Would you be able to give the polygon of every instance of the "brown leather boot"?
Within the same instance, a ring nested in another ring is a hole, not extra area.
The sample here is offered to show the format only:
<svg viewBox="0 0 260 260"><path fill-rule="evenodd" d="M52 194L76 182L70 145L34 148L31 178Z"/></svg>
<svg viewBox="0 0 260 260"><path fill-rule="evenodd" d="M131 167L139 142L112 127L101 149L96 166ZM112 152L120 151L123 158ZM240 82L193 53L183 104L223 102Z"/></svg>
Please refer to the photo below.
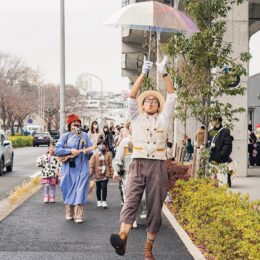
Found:
<svg viewBox="0 0 260 260"><path fill-rule="evenodd" d="M145 249L145 255L144 259L147 260L155 260L155 259L152 253L153 244L151 242L147 241L146 240Z"/></svg>
<svg viewBox="0 0 260 260"><path fill-rule="evenodd" d="M124 255L126 250L127 236L128 235L124 232L121 232L117 234L112 234L110 238L110 242L113 247L114 247L117 254L120 255Z"/></svg>
<svg viewBox="0 0 260 260"><path fill-rule="evenodd" d="M77 223L82 223L83 221L83 211L84 209L82 204L78 204L80 205L76 205L74 208L74 222Z"/></svg>
<svg viewBox="0 0 260 260"><path fill-rule="evenodd" d="M74 211L74 206L72 205L65 205L65 219L67 220L71 220L73 219Z"/></svg>

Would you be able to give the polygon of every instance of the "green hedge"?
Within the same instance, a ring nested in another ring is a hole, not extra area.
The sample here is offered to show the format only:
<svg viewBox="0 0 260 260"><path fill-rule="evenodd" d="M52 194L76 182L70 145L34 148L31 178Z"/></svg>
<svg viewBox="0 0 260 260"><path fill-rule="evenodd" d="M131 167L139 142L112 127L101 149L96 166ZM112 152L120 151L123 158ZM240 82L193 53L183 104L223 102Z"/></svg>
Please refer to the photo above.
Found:
<svg viewBox="0 0 260 260"><path fill-rule="evenodd" d="M203 250L207 259L244 259L251 260L260 259L260 201L249 202L249 196L241 196L241 194L229 192L226 186L218 187L215 181L206 179L192 179L188 181L181 180L177 181L176 185L170 192L173 199L173 203L169 205L177 219L191 237L196 245Z"/></svg>
<svg viewBox="0 0 260 260"><path fill-rule="evenodd" d="M18 147L32 146L32 142L33 138L30 136L10 136L9 139L12 143L13 147L17 148Z"/></svg>

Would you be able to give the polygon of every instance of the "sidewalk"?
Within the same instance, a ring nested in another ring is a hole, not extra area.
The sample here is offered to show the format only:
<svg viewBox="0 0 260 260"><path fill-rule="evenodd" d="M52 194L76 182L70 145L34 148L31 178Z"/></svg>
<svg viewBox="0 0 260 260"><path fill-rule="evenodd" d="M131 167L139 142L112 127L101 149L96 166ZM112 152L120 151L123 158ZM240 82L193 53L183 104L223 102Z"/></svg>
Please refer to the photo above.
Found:
<svg viewBox="0 0 260 260"><path fill-rule="evenodd" d="M248 171L248 177L237 177L232 180L232 188L229 189L234 192L239 192L243 195L248 193L250 197L250 200L260 200L260 167L255 167L253 168L249 168Z"/></svg>
<svg viewBox="0 0 260 260"><path fill-rule="evenodd" d="M36 194L16 210L8 217L0 223L0 260L31 259L49 259L76 260L80 259L93 260L118 259L139 260L143 259L143 248L146 237L145 226L144 220L139 220L139 227L131 232L128 242L126 255L122 257L117 256L114 251L109 242L110 233L118 231L119 223L120 201L119 197L118 184L110 183L108 188L108 202L109 208L106 210L102 208L97 208L95 195L93 192L93 199L87 206L85 213L87 221L82 224L76 224L71 221L65 221L64 216L64 206L58 191L58 201L54 204L42 204L42 190ZM157 260L189 260L193 259L167 220L164 217L162 226L154 247L154 254Z"/></svg>

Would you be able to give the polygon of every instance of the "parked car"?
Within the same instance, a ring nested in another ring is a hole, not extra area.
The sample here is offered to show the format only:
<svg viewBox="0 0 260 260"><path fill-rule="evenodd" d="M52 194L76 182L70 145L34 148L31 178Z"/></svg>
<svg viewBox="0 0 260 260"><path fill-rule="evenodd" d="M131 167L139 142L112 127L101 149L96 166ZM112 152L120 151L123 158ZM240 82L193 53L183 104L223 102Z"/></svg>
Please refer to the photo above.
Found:
<svg viewBox="0 0 260 260"><path fill-rule="evenodd" d="M43 145L47 145L49 146L52 141L52 139L51 135L47 132L36 132L33 136L33 144L34 148L36 146Z"/></svg>
<svg viewBox="0 0 260 260"><path fill-rule="evenodd" d="M11 141L9 140L4 132L5 131L0 130L0 176L3 175L4 171L4 169L5 167L7 172L11 172L13 168L13 164L14 152Z"/></svg>
<svg viewBox="0 0 260 260"><path fill-rule="evenodd" d="M49 132L54 142L57 142L59 140L60 136L60 134L58 130L50 130Z"/></svg>

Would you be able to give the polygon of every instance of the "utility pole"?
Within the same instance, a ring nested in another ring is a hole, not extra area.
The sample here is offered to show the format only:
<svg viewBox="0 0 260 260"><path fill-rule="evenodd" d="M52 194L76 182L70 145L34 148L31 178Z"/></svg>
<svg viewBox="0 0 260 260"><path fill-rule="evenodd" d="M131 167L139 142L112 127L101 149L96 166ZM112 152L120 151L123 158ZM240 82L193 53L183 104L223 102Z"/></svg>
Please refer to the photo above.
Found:
<svg viewBox="0 0 260 260"><path fill-rule="evenodd" d="M60 0L60 134L63 134L65 131L65 25L64 0Z"/></svg>

